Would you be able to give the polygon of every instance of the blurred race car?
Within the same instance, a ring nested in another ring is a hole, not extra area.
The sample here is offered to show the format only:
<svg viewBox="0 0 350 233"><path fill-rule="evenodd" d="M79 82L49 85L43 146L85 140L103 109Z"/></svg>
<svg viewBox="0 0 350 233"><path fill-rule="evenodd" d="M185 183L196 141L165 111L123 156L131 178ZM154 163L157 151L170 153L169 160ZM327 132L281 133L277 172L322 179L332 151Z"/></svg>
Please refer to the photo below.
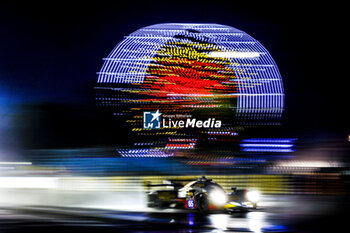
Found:
<svg viewBox="0 0 350 233"><path fill-rule="evenodd" d="M228 212L245 211L256 209L260 196L259 192L254 190L237 190L234 186L231 193L226 193L224 189L218 184L203 176L201 178L194 180L168 180L161 184L146 184L147 187L157 187L166 186L171 189L167 189L151 191L147 192L148 198L148 207L161 208L176 208L195 209L203 213L214 210L224 210Z"/></svg>

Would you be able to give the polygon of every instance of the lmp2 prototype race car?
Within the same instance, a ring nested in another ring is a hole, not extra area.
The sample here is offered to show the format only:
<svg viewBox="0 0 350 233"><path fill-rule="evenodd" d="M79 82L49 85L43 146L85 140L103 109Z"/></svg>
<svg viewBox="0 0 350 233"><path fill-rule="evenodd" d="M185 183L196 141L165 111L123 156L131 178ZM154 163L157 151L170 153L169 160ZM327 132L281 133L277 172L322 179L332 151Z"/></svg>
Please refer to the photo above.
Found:
<svg viewBox="0 0 350 233"><path fill-rule="evenodd" d="M259 192L254 190L238 190L234 187L231 188L233 192L229 193L226 193L222 186L203 176L195 180L168 180L161 184L152 184L148 183L146 187L157 187L166 186L172 189L155 190L147 192L148 200L148 207L159 208L181 208L198 210L199 212L204 213L216 210L224 210L230 213L238 211L249 211L257 208L257 203L260 198ZM187 185L183 183L188 182Z"/></svg>

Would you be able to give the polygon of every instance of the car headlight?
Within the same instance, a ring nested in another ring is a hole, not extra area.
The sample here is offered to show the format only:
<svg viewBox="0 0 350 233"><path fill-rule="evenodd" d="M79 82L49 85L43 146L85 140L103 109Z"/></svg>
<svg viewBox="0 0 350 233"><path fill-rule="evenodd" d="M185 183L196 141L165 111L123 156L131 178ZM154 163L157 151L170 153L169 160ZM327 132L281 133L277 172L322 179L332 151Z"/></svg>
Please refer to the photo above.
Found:
<svg viewBox="0 0 350 233"><path fill-rule="evenodd" d="M248 191L246 195L248 201L255 202L259 201L260 199L260 193L257 191Z"/></svg>
<svg viewBox="0 0 350 233"><path fill-rule="evenodd" d="M210 199L214 204L219 205L223 205L227 203L227 197L226 193L222 190L220 190L216 189L218 190L213 190L209 192L209 195Z"/></svg>

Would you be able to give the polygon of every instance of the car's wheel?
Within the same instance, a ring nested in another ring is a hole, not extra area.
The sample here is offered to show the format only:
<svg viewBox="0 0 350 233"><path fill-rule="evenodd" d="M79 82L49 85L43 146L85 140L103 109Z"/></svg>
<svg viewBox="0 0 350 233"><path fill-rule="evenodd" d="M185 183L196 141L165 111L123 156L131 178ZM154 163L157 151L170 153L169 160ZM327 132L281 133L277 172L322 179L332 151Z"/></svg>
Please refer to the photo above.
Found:
<svg viewBox="0 0 350 233"><path fill-rule="evenodd" d="M161 209L168 208L169 206L169 204L165 201L159 198L158 193L152 193L154 194L149 194L148 197L148 201L147 206L153 208Z"/></svg>
<svg viewBox="0 0 350 233"><path fill-rule="evenodd" d="M199 194L197 201L197 208L199 212L203 213L207 213L209 210L209 201L207 195L203 194Z"/></svg>

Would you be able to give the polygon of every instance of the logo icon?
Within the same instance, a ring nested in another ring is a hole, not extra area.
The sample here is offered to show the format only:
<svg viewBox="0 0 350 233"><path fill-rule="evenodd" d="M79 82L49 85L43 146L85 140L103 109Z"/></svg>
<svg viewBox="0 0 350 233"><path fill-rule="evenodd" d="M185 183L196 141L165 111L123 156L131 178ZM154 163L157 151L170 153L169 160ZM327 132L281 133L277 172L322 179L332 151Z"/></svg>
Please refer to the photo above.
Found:
<svg viewBox="0 0 350 233"><path fill-rule="evenodd" d="M161 125L161 114L158 109L156 112L144 112L143 115L143 128L148 129L159 129Z"/></svg>

